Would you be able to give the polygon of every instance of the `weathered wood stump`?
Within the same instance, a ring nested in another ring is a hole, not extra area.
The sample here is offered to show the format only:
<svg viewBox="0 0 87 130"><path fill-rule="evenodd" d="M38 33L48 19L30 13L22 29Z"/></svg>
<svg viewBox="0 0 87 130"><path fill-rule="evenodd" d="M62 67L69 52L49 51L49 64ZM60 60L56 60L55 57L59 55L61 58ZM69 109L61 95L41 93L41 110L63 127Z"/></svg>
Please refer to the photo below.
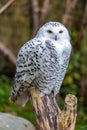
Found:
<svg viewBox="0 0 87 130"><path fill-rule="evenodd" d="M36 119L37 125L38 125L40 129L38 130L74 130L76 120L77 112L77 99L74 95L68 94L65 99L65 103L64 108L62 111L60 110L53 95L53 93L49 94L51 95L46 95L42 97L41 97L39 93L35 87L31 87L33 88L29 89L29 94L31 98L31 101L33 108Z"/></svg>

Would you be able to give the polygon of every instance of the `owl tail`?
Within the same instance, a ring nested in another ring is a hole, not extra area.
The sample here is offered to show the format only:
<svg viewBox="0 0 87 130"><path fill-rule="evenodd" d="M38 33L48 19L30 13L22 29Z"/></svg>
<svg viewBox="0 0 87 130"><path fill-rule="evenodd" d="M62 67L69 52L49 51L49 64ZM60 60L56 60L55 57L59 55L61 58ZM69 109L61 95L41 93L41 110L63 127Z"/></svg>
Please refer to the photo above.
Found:
<svg viewBox="0 0 87 130"><path fill-rule="evenodd" d="M19 96L18 94L18 96L13 94L12 93L10 97L9 100L15 104L16 104L23 107L25 106L29 99L29 96L28 91L26 91L21 95Z"/></svg>

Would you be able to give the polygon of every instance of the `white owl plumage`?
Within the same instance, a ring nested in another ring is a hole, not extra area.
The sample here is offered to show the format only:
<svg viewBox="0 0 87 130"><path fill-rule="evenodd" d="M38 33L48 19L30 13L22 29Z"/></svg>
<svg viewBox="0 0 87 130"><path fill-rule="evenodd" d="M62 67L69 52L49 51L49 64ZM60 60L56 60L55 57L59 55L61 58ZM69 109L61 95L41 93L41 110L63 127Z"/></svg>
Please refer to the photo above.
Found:
<svg viewBox="0 0 87 130"><path fill-rule="evenodd" d="M49 22L47 23L41 27L34 38L23 45L19 52L17 57L16 68L15 80L15 84L11 93L10 100L19 105L24 106L29 99L28 91L29 87L33 87L32 86L36 87L38 91L39 91L41 96L43 96L52 92L54 93L54 96L59 92L62 82L64 78L69 61L72 47L71 46L70 41L70 37L68 31L64 25L58 22Z"/></svg>

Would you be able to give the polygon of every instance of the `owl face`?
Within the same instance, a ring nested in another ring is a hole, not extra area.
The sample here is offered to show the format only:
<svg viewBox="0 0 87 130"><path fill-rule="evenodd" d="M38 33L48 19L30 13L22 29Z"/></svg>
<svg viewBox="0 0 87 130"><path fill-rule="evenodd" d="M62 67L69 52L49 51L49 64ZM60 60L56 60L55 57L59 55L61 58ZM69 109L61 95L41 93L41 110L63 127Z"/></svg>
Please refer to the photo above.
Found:
<svg viewBox="0 0 87 130"><path fill-rule="evenodd" d="M38 37L44 37L49 39L49 37L52 41L52 39L56 41L56 40L67 39L65 40L70 40L70 37L68 31L65 26L58 22L49 22L47 23L40 28L37 34Z"/></svg>

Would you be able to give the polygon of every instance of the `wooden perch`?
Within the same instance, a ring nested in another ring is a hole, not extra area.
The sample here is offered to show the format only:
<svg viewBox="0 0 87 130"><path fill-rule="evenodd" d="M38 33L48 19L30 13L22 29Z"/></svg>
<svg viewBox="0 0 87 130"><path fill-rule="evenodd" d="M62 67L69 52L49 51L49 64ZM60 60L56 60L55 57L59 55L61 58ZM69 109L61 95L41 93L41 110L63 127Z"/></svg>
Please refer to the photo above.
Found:
<svg viewBox="0 0 87 130"><path fill-rule="evenodd" d="M12 52L12 51L7 48L1 41L0 44L0 55L2 55L6 61L7 59L11 64L11 65L15 67L16 65L16 58Z"/></svg>
<svg viewBox="0 0 87 130"><path fill-rule="evenodd" d="M64 109L62 112L59 108L53 95L53 93L52 93L49 95L48 95L41 97L37 90L33 87L29 89L29 95L30 95L33 108L36 119L37 125L38 125L40 129L38 130L74 130L76 120L77 110L77 98L74 96L70 94L67 95L65 99L65 104Z"/></svg>
<svg viewBox="0 0 87 130"><path fill-rule="evenodd" d="M76 120L77 112L77 99L74 95L68 94L65 99L65 101L64 110L60 113L59 117L59 121L58 126L59 126L59 130L74 130Z"/></svg>

